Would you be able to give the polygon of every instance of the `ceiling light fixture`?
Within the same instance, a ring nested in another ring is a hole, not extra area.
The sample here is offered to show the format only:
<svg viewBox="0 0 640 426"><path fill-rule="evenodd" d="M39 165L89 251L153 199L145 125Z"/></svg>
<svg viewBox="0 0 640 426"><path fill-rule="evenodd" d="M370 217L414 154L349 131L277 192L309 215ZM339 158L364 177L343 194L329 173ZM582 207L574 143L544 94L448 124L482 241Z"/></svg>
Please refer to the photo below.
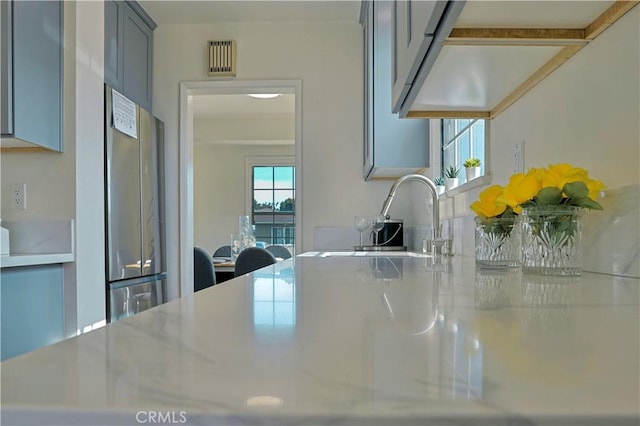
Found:
<svg viewBox="0 0 640 426"><path fill-rule="evenodd" d="M247 96L258 99L271 99L276 98L283 95L280 93L261 93L257 94L248 94Z"/></svg>

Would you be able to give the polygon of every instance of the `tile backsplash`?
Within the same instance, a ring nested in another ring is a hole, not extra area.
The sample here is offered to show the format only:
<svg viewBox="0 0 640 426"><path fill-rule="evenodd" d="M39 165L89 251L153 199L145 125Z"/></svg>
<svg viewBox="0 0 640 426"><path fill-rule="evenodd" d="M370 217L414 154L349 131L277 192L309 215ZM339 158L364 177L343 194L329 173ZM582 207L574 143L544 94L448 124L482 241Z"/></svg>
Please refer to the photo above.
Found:
<svg viewBox="0 0 640 426"><path fill-rule="evenodd" d="M587 211L584 215L583 245L584 249L584 271L640 278L640 207L639 203L640 185L632 185L603 191L603 196L599 201L605 210L599 211ZM443 221L443 229L452 229L454 254L469 256L474 256L475 225L473 214Z"/></svg>
<svg viewBox="0 0 640 426"><path fill-rule="evenodd" d="M640 185L631 185L602 191L603 196L599 201L605 210L599 211L587 211L584 215L583 243L584 247L584 271L640 278ZM442 220L442 237L452 239L454 255L475 256L475 229L474 214ZM347 250L358 244L360 234L352 227L325 227L316 227L314 234L314 250ZM430 232L430 227L424 228L405 228L404 243L411 250L421 249L421 242Z"/></svg>
<svg viewBox="0 0 640 426"><path fill-rule="evenodd" d="M605 191L605 196L600 202L605 210L590 212L584 215L585 221L585 238L584 245L585 249L584 268L590 271L640 278L640 185L634 185Z"/></svg>
<svg viewBox="0 0 640 426"><path fill-rule="evenodd" d="M2 226L9 230L10 238L10 251L12 255L25 254L41 254L64 253L74 253L74 221L70 219L68 220L2 220Z"/></svg>
<svg viewBox="0 0 640 426"><path fill-rule="evenodd" d="M331 226L321 226L314 229L314 250L320 250L327 251L336 250L338 251L351 250L360 243L360 233L353 227ZM430 235L430 228L412 228L404 227L403 238L403 243L410 250L419 249L414 247L413 241L419 241L421 250L422 238L426 238L426 235ZM369 232L363 233L363 245L370 245L371 243Z"/></svg>

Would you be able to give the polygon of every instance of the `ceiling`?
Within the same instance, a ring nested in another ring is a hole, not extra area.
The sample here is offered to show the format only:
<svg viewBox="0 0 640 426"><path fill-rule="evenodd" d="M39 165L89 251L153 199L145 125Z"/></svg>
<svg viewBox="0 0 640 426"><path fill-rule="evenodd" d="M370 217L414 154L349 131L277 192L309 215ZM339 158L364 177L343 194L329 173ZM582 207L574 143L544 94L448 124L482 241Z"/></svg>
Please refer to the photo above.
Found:
<svg viewBox="0 0 640 426"><path fill-rule="evenodd" d="M192 103L195 119L220 118L233 118L240 115L253 116L266 116L270 115L279 116L295 116L295 95L291 94L285 94L273 99L256 99L247 95L239 94L219 94L217 95L207 95L195 96Z"/></svg>
<svg viewBox="0 0 640 426"><path fill-rule="evenodd" d="M140 4L158 25L169 24L196 24L242 22L321 21L338 21L359 22L361 0L317 1L319 0L251 1L240 0L230 1L186 1L164 0L141 0Z"/></svg>
<svg viewBox="0 0 640 426"><path fill-rule="evenodd" d="M359 22L361 0L344 0L332 1L318 0L252 1L244 0L226 1L218 0L206 1L140 0L139 2L159 27L172 24L205 24L251 22L295 22L314 21ZM194 119L235 118L253 118L275 116L295 116L295 95L285 94L274 99L256 99L240 94L234 95L201 95L193 98Z"/></svg>

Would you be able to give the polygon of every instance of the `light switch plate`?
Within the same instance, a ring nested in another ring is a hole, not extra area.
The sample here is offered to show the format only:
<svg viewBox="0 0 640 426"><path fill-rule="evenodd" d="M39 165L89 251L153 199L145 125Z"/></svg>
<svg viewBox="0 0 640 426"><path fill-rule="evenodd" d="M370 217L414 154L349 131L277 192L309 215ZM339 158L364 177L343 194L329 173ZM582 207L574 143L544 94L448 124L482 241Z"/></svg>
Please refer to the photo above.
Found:
<svg viewBox="0 0 640 426"><path fill-rule="evenodd" d="M11 185L11 203L13 209L26 210L27 206L26 201L26 183L22 183L20 184L15 184Z"/></svg>

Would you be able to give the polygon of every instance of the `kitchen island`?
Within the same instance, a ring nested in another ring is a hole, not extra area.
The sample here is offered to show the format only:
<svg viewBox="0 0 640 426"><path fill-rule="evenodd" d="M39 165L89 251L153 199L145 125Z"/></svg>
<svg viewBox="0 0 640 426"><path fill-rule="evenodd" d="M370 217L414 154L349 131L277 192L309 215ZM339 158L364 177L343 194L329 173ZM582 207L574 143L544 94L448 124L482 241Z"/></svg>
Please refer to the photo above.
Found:
<svg viewBox="0 0 640 426"><path fill-rule="evenodd" d="M164 423L195 425L427 425L431 424L534 425L637 425L640 419L639 330L640 279L585 273L579 277L526 276L517 271L488 271L476 269L473 257L435 258L416 256L368 256L315 252L297 256L90 332L2 362L2 424L73 425Z"/></svg>

